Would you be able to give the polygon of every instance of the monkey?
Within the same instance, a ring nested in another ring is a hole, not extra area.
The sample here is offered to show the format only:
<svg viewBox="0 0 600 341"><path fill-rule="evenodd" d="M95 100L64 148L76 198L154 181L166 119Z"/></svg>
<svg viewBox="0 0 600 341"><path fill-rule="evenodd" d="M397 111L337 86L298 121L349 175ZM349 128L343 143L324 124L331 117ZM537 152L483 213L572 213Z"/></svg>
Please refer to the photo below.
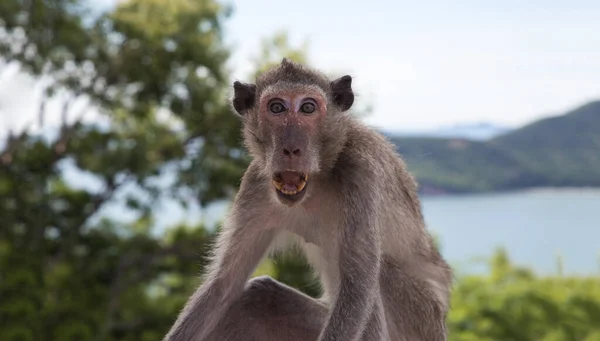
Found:
<svg viewBox="0 0 600 341"><path fill-rule="evenodd" d="M451 268L439 252L425 224L418 192L418 184L393 144L379 132L359 120L351 111L355 98L350 74L332 79L317 69L284 58L280 63L258 76L252 84L234 80L230 103L232 110L242 121L242 139L251 159L217 237L202 283L190 297L162 341L286 341L443 341L447 339L446 315L448 311L453 275ZM302 250L320 280L323 294L315 299L269 276L250 278L261 260L270 253L296 247Z"/></svg>

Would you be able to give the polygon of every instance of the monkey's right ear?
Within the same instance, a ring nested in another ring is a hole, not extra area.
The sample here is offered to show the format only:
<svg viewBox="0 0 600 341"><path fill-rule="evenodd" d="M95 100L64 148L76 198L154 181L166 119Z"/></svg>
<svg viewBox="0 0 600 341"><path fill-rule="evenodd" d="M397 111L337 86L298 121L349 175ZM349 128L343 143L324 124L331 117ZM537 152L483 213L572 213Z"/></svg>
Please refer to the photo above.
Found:
<svg viewBox="0 0 600 341"><path fill-rule="evenodd" d="M331 82L330 84L334 103L340 107L341 111L345 111L349 109L352 105L354 101L354 94L351 86L352 82L352 77L349 75L345 75Z"/></svg>
<svg viewBox="0 0 600 341"><path fill-rule="evenodd" d="M247 111L249 109L255 105L256 86L253 84L247 84L236 81L233 83L234 93L233 100L232 100L234 108L239 115L244 115Z"/></svg>

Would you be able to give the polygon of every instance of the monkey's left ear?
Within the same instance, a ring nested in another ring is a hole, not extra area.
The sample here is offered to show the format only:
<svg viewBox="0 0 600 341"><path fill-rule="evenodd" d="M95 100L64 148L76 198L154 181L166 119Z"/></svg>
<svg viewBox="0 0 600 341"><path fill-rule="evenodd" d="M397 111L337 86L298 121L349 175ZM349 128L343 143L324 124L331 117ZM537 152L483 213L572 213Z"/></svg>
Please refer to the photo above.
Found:
<svg viewBox="0 0 600 341"><path fill-rule="evenodd" d="M345 111L349 109L352 105L354 101L354 94L351 85L352 81L352 77L349 75L345 75L331 82L330 86L333 94L333 99L334 103L340 107L341 111Z"/></svg>
<svg viewBox="0 0 600 341"><path fill-rule="evenodd" d="M249 109L255 105L256 86L253 84L247 84L236 81L233 83L234 93L233 101L233 106L236 111L239 115L244 115L247 111Z"/></svg>

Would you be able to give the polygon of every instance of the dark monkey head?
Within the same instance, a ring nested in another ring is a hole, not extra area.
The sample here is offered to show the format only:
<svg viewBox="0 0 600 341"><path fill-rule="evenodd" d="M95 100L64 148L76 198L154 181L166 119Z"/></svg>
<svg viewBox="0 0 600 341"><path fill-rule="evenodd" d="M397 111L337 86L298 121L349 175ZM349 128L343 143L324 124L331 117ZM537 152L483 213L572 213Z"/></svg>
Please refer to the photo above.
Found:
<svg viewBox="0 0 600 341"><path fill-rule="evenodd" d="M244 134L244 141L251 155L261 163L265 180L270 182L279 201L289 206L299 203L311 189L311 178L315 178L332 167L346 140L346 112L354 103L354 94L351 86L352 78L347 75L331 81L324 74L283 58L280 65L260 75L254 84L247 84L236 81L233 85L234 93L232 103L234 109L243 118Z"/></svg>

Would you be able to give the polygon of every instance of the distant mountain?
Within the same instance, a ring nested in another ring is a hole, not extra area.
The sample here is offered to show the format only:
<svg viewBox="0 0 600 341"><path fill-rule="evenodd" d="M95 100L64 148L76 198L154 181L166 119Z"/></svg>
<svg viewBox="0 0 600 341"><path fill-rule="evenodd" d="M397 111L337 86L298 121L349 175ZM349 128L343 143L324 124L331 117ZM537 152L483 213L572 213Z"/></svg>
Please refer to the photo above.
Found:
<svg viewBox="0 0 600 341"><path fill-rule="evenodd" d="M515 130L509 131L487 140L480 140L464 138L418 137L390 137L406 161L409 168L419 180L422 190L426 192L471 192L516 189L542 186L547 187L578 186L600 187L600 100L581 106L565 114L540 120Z"/></svg>
<svg viewBox="0 0 600 341"><path fill-rule="evenodd" d="M431 137L454 138L464 138L472 140L477 140L481 141L490 139L499 135L509 132L511 128L486 122L478 122L476 123L468 123L449 126L444 126L428 130L406 131L385 131L386 135L393 138L398 137Z"/></svg>
<svg viewBox="0 0 600 341"><path fill-rule="evenodd" d="M582 106L564 115L542 119L511 133L498 137L490 142L511 152L518 161L526 168L545 177L547 182L561 186L600 186L600 101L595 101Z"/></svg>

